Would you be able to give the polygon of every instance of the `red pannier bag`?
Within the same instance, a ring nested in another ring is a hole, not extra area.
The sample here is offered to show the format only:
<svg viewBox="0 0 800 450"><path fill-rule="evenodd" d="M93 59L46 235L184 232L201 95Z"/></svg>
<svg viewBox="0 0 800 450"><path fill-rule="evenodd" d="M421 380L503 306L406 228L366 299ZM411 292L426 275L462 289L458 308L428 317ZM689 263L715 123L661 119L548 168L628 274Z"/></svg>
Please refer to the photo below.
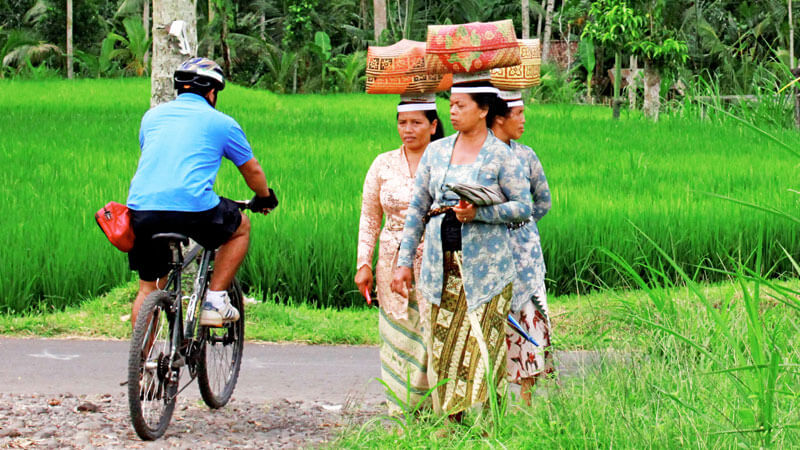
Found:
<svg viewBox="0 0 800 450"><path fill-rule="evenodd" d="M125 205L111 201L95 213L95 218L98 224L109 240L116 248L123 252L129 252L133 247L135 237L131 225L129 208Z"/></svg>

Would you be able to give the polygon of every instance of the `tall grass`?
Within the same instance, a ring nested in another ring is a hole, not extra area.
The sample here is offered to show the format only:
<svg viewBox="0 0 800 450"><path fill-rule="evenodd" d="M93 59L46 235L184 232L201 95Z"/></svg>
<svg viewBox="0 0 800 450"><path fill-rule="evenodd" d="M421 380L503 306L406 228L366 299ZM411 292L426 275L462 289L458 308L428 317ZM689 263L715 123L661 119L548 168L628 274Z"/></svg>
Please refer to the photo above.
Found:
<svg viewBox="0 0 800 450"><path fill-rule="evenodd" d="M613 123L604 109L563 105L535 105L527 109L527 131L521 140L534 148L543 162L553 194L553 210L540 222L550 289L558 293L573 292L595 286L616 286L630 284L608 256L592 249L606 247L629 260L645 260L658 267L666 259L627 225L630 219L677 261L701 261L710 268L728 268L729 257L741 254L755 235L763 234L762 260L774 262L771 274L788 273L793 269L779 243L796 257L798 241L795 224L709 197L706 192L771 204L786 211L796 206L796 197L785 189L797 181L795 162L784 148L735 121L713 124L675 117L656 124L632 116ZM0 311L60 308L130 280L126 258L110 246L94 223L92 213L109 200L124 201L138 158L137 132L141 116L148 108L149 84L144 80L80 80L32 82L2 81L0 85L0 259ZM352 284L363 175L377 154L398 147L393 96L341 95L280 96L231 86L221 94L219 108L240 121L282 203L269 217L253 217L252 247L241 273L245 281L279 298L291 298L313 304L339 307L362 303ZM215 190L233 199L251 196L233 165L224 163ZM697 280L722 278L717 272L683 263L679 266ZM771 131L781 140L796 148L800 138L778 129ZM681 277L668 263L664 273L674 281ZM449 130L446 102L438 106Z"/></svg>

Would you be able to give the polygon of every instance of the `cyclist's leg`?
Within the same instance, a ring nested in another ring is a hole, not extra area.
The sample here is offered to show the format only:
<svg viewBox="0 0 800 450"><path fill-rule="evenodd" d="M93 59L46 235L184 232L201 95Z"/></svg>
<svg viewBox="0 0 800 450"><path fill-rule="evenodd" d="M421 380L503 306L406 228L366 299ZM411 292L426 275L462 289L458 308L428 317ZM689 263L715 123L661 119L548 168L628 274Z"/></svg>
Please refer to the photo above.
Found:
<svg viewBox="0 0 800 450"><path fill-rule="evenodd" d="M222 291L227 290L230 285L247 253L249 245L250 226L250 222L248 217L241 213L242 216L240 224L229 240L219 247L215 258L214 269L210 282L209 289L213 291Z"/></svg>
<svg viewBox="0 0 800 450"><path fill-rule="evenodd" d="M131 326L135 326L139 310L145 299L148 295L157 289L165 287L171 254L168 244L164 242L155 242L150 238L162 227L166 217L162 212L144 211L131 211L131 223L136 237L133 249L128 253L130 269L138 271L139 277L139 290L132 306L131 315Z"/></svg>
<svg viewBox="0 0 800 450"><path fill-rule="evenodd" d="M138 313L146 297L151 293L158 289L164 289L167 279L166 277L162 277L154 281L147 281L140 279L138 292L132 306L131 317L131 324L134 328L138 315Z"/></svg>

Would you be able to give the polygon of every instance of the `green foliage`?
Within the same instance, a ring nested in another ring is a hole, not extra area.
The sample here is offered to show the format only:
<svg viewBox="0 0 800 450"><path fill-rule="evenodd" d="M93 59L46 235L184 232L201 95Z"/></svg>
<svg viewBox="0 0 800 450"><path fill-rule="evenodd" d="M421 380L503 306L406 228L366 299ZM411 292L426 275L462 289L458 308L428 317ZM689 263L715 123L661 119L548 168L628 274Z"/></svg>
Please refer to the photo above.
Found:
<svg viewBox="0 0 800 450"><path fill-rule="evenodd" d="M311 16L316 6L316 0L289 0L288 14L285 20L284 29L283 44L292 49L298 49L311 40L312 33L314 32L314 28Z"/></svg>
<svg viewBox="0 0 800 450"><path fill-rule="evenodd" d="M641 35L644 19L632 9L625 0L599 0L593 2L589 13L591 18L582 32L582 38L587 38L614 52L620 52L630 47Z"/></svg>
<svg viewBox="0 0 800 450"><path fill-rule="evenodd" d="M578 46L578 54L580 62L586 72L587 99L591 99L591 90L592 80L596 64L595 46L593 41L588 37L581 39Z"/></svg>
<svg viewBox="0 0 800 450"><path fill-rule="evenodd" d="M568 104L574 102L577 98L580 87L580 82L572 78L572 71L561 69L556 63L544 63L540 69L540 84L531 88L531 97L543 103L555 103Z"/></svg>
<svg viewBox="0 0 800 450"><path fill-rule="evenodd" d="M147 69L145 61L145 54L149 51L151 40L147 37L141 19L137 18L125 18L123 22L125 30L125 36L112 32L109 33L107 38L119 44L120 48L114 49L108 53L109 59L121 59L125 65L125 70L136 76L142 76L146 73ZM103 57L103 50L101 47L101 54L98 58L98 63ZM105 39L103 45L107 45Z"/></svg>
<svg viewBox="0 0 800 450"><path fill-rule="evenodd" d="M366 77L365 73L366 63L366 55L363 51L348 55L337 55L334 61L335 65L329 68L335 74L337 87L340 92L349 93L354 93L363 91Z"/></svg>
<svg viewBox="0 0 800 450"><path fill-rule="evenodd" d="M78 62L82 68L85 74L91 77L113 76L115 73L115 68L112 59L116 51L115 46L116 39L109 36L102 41L99 55L96 55L76 49L75 55Z"/></svg>
<svg viewBox="0 0 800 450"><path fill-rule="evenodd" d="M655 67L670 68L684 64L688 59L686 42L676 40L671 38L668 38L659 43L648 40L641 41L635 44L633 48L633 52L643 57Z"/></svg>
<svg viewBox="0 0 800 450"><path fill-rule="evenodd" d="M35 73L35 68L51 57L61 56L61 49L55 45L45 42L32 30L23 29L7 31L0 29L0 79L5 73L17 75L30 74Z"/></svg>

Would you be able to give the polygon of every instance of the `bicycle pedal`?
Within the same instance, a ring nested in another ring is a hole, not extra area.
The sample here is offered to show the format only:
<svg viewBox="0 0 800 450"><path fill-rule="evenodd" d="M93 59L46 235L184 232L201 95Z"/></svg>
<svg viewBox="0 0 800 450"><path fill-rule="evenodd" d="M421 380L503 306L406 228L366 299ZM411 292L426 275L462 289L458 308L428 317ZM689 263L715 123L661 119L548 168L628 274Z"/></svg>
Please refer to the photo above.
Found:
<svg viewBox="0 0 800 450"><path fill-rule="evenodd" d="M186 362L184 357L179 357L179 358L173 361L170 367L174 370L180 369L186 365Z"/></svg>

